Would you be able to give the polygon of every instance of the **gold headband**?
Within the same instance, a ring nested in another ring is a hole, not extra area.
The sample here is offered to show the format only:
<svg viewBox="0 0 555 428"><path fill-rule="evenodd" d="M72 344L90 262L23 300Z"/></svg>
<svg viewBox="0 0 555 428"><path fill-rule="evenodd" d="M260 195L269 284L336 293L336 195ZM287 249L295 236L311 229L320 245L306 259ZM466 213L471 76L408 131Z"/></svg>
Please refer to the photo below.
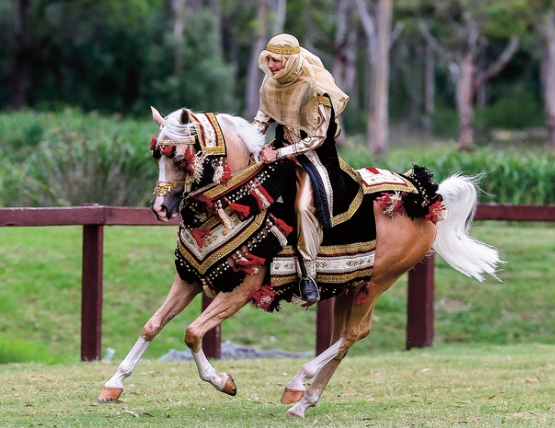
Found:
<svg viewBox="0 0 555 428"><path fill-rule="evenodd" d="M267 45L267 50L272 53L280 55L290 55L299 54L301 51L299 46L295 47L283 47L272 45Z"/></svg>

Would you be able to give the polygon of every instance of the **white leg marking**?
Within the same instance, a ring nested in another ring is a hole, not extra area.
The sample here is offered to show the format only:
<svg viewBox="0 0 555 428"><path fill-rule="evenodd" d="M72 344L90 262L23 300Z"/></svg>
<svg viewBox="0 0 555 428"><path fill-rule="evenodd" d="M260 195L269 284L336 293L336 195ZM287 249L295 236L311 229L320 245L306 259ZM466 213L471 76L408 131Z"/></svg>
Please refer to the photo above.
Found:
<svg viewBox="0 0 555 428"><path fill-rule="evenodd" d="M302 399L289 409L286 414L288 415L305 418L305 410L311 407L315 407L319 399L318 395L305 393Z"/></svg>
<svg viewBox="0 0 555 428"><path fill-rule="evenodd" d="M318 374L322 367L338 355L343 339L340 339L314 359L304 364L301 369L288 383L286 387L288 389L298 391L304 391L304 381L312 378Z"/></svg>
<svg viewBox="0 0 555 428"><path fill-rule="evenodd" d="M124 359L119 365L115 374L106 382L104 386L110 388L123 388L123 380L131 375L134 370L136 365L140 359L140 358L150 343L142 335L136 342L135 344Z"/></svg>
<svg viewBox="0 0 555 428"><path fill-rule="evenodd" d="M221 379L221 377L217 375L215 368L212 366L205 356L204 352L202 350L197 353L191 352L198 369L200 378L214 386L218 391L223 391L225 384L225 379Z"/></svg>

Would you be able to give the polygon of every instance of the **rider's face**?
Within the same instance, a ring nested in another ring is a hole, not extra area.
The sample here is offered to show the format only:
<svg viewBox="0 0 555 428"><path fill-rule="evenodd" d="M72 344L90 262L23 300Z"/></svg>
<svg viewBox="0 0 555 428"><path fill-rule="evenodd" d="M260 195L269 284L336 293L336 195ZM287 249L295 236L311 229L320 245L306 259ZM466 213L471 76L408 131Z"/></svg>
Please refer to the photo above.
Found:
<svg viewBox="0 0 555 428"><path fill-rule="evenodd" d="M282 60L274 58L270 55L268 58L268 67L272 73L272 75L274 75L285 67L283 63Z"/></svg>

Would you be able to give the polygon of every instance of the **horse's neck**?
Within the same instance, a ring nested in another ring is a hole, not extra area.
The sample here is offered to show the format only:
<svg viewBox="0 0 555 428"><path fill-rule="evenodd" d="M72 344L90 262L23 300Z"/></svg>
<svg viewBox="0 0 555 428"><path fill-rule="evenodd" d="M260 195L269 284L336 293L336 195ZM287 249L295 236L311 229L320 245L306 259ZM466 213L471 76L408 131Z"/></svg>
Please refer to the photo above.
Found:
<svg viewBox="0 0 555 428"><path fill-rule="evenodd" d="M222 130L226 142L227 156L227 163L232 174L248 166L250 157L250 153L245 145L243 141L238 134L222 125Z"/></svg>

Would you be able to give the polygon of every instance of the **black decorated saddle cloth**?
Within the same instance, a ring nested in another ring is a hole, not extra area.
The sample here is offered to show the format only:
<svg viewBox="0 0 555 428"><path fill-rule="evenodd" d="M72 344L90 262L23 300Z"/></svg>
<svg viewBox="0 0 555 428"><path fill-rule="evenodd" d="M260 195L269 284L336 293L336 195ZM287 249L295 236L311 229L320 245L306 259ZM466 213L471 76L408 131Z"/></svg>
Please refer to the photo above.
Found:
<svg viewBox="0 0 555 428"><path fill-rule="evenodd" d="M183 221L179 229L176 253L176 268L181 278L189 282L200 282L208 296L214 296L219 292L229 292L242 283L246 275L254 274L263 266L269 266L264 283L250 296L253 306L269 311L278 310L282 301L293 302L299 293L294 246L296 239L294 204L295 174L293 161L285 161L268 165L255 164L235 175L224 185L217 185L204 192L193 192L186 198L182 211ZM347 287L356 288L356 301L363 302L369 290L357 286L371 278L376 246L376 230L374 216L374 201L377 200L384 213L393 215L405 213L413 218L422 214L414 214L410 207L415 204L419 209L425 204L420 195L421 182L428 186L428 194L436 197L430 175L425 168L415 172L416 164L411 177L375 168L367 168L356 171L341 160L341 166L346 182L345 190L349 203L345 211L333 217L333 228L325 231L324 238L317 260L317 280L322 300L341 294Z"/></svg>

